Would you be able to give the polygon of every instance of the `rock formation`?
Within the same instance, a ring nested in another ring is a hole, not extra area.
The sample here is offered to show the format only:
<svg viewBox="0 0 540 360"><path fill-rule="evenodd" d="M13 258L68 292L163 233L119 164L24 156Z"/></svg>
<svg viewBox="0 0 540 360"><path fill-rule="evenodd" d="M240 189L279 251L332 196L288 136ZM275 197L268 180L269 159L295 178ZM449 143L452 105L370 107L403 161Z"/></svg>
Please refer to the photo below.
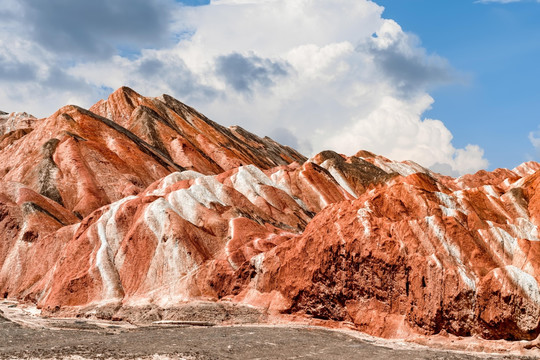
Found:
<svg viewBox="0 0 540 360"><path fill-rule="evenodd" d="M237 127L224 128L171 97L147 98L123 87L87 110L70 105L28 127L8 132L0 140L0 296L35 302L46 313L128 318L139 309L149 319L161 319L165 310L202 301L228 306L249 305L269 315L295 319L319 319L329 324L345 324L375 335L395 337L410 333L436 334L442 331L463 336L476 335L489 339L535 339L540 332L540 242L537 229L540 219L540 164L531 161L511 170L482 171L455 179L435 173L412 162L396 162L362 150L350 158L328 150L309 159L290 148Z"/></svg>
<svg viewBox="0 0 540 360"><path fill-rule="evenodd" d="M34 116L29 114L25 112L15 112L10 114L0 111L0 136L4 136L8 133L16 131L16 130L33 128L36 121L39 121Z"/></svg>

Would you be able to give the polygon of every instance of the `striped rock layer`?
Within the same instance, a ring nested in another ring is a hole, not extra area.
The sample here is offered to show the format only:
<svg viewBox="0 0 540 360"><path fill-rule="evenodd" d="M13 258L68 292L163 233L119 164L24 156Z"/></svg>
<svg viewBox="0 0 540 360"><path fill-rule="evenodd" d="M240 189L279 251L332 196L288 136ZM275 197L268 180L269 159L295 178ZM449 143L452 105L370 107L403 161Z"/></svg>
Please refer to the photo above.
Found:
<svg viewBox="0 0 540 360"><path fill-rule="evenodd" d="M327 150L309 159L290 148L235 127L224 128L171 97L147 98L123 87L88 110L69 105L21 132L5 133L0 153L0 296L35 302L45 313L69 313L73 308L90 315L100 308L109 308L108 318L121 318L126 309L168 308L200 301L249 305L265 313L346 324L375 335L397 337L412 333L435 334L443 331L462 336L476 335L489 339L535 339L540 332L540 243L537 225L540 221L540 164L531 162L512 170L483 171L455 179L432 172L412 162L395 162L362 150L351 158Z"/></svg>

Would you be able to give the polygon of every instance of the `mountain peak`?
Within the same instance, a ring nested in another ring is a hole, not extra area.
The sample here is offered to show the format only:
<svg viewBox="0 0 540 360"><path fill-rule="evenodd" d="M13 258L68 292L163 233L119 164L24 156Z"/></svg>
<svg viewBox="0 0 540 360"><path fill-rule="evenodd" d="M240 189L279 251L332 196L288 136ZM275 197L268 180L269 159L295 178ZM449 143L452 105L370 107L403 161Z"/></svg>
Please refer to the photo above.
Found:
<svg viewBox="0 0 540 360"><path fill-rule="evenodd" d="M32 129L38 120L32 115L25 112L15 112L10 114L2 112L0 112L0 136L13 132L17 130L26 129Z"/></svg>
<svg viewBox="0 0 540 360"><path fill-rule="evenodd" d="M4 180L21 182L44 196L51 193L49 189L56 188L54 200L62 204L69 210L85 216L99 207L129 195L137 194L153 182L175 171L192 170L204 174L217 174L243 165L254 164L263 170L297 161L302 162L305 158L294 150L271 141L265 140L244 130L232 131L208 119L193 109L166 95L159 98L147 98L126 87L121 87L104 100L99 101L88 110L74 105L64 106L48 118L38 122L28 114L22 113L6 116L3 125L6 132L25 127L30 121L35 128L29 133L13 135L5 144L13 145L0 154L0 174L4 174ZM45 162L38 147L52 139L58 139L55 148ZM73 184L77 184L78 192L72 193ZM17 154L23 152L28 153L24 158Z"/></svg>

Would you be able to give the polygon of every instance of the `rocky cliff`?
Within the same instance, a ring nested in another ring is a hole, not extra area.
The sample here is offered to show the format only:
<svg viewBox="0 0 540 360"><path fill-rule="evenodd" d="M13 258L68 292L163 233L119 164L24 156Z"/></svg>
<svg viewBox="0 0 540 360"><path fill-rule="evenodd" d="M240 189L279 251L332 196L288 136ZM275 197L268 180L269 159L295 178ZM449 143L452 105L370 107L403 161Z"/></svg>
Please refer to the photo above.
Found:
<svg viewBox="0 0 540 360"><path fill-rule="evenodd" d="M445 332L463 336L477 335L489 339L534 339L540 332L540 243L538 232L540 209L540 164L531 162L512 170L483 171L456 179L436 174L412 162L395 162L363 150L350 158L327 150L309 159L290 148L237 127L224 128L171 97L147 98L123 87L87 110L70 105L26 128L7 132L0 142L0 204L0 296L32 301L47 313L155 320L174 315L166 310L203 302L225 307L246 306L267 316L294 319L317 319L332 325L344 324L375 335L396 337L411 333L435 334Z"/></svg>

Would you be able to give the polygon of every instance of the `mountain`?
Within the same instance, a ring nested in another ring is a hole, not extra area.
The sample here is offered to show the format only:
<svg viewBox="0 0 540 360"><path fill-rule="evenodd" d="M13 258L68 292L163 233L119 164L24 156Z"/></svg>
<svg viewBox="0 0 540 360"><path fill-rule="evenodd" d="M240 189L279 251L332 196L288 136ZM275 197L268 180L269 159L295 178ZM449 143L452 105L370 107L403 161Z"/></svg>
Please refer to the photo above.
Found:
<svg viewBox="0 0 540 360"><path fill-rule="evenodd" d="M87 110L70 105L20 131L6 133L0 155L0 296L36 303L43 313L54 316L84 316L141 321L208 318L227 321L309 321L329 326L346 326L384 337L442 333L495 339L532 340L540 334L540 241L537 227L540 220L540 164L531 161L512 170L500 169L453 178L437 174L413 162L396 162L363 150L349 157L327 150L309 159L290 148L237 127L225 128L168 95L149 99L124 86Z"/></svg>
<svg viewBox="0 0 540 360"><path fill-rule="evenodd" d="M37 120L34 116L29 114L25 112L15 112L10 114L0 111L0 136L4 136L8 133L21 129L32 128Z"/></svg>

